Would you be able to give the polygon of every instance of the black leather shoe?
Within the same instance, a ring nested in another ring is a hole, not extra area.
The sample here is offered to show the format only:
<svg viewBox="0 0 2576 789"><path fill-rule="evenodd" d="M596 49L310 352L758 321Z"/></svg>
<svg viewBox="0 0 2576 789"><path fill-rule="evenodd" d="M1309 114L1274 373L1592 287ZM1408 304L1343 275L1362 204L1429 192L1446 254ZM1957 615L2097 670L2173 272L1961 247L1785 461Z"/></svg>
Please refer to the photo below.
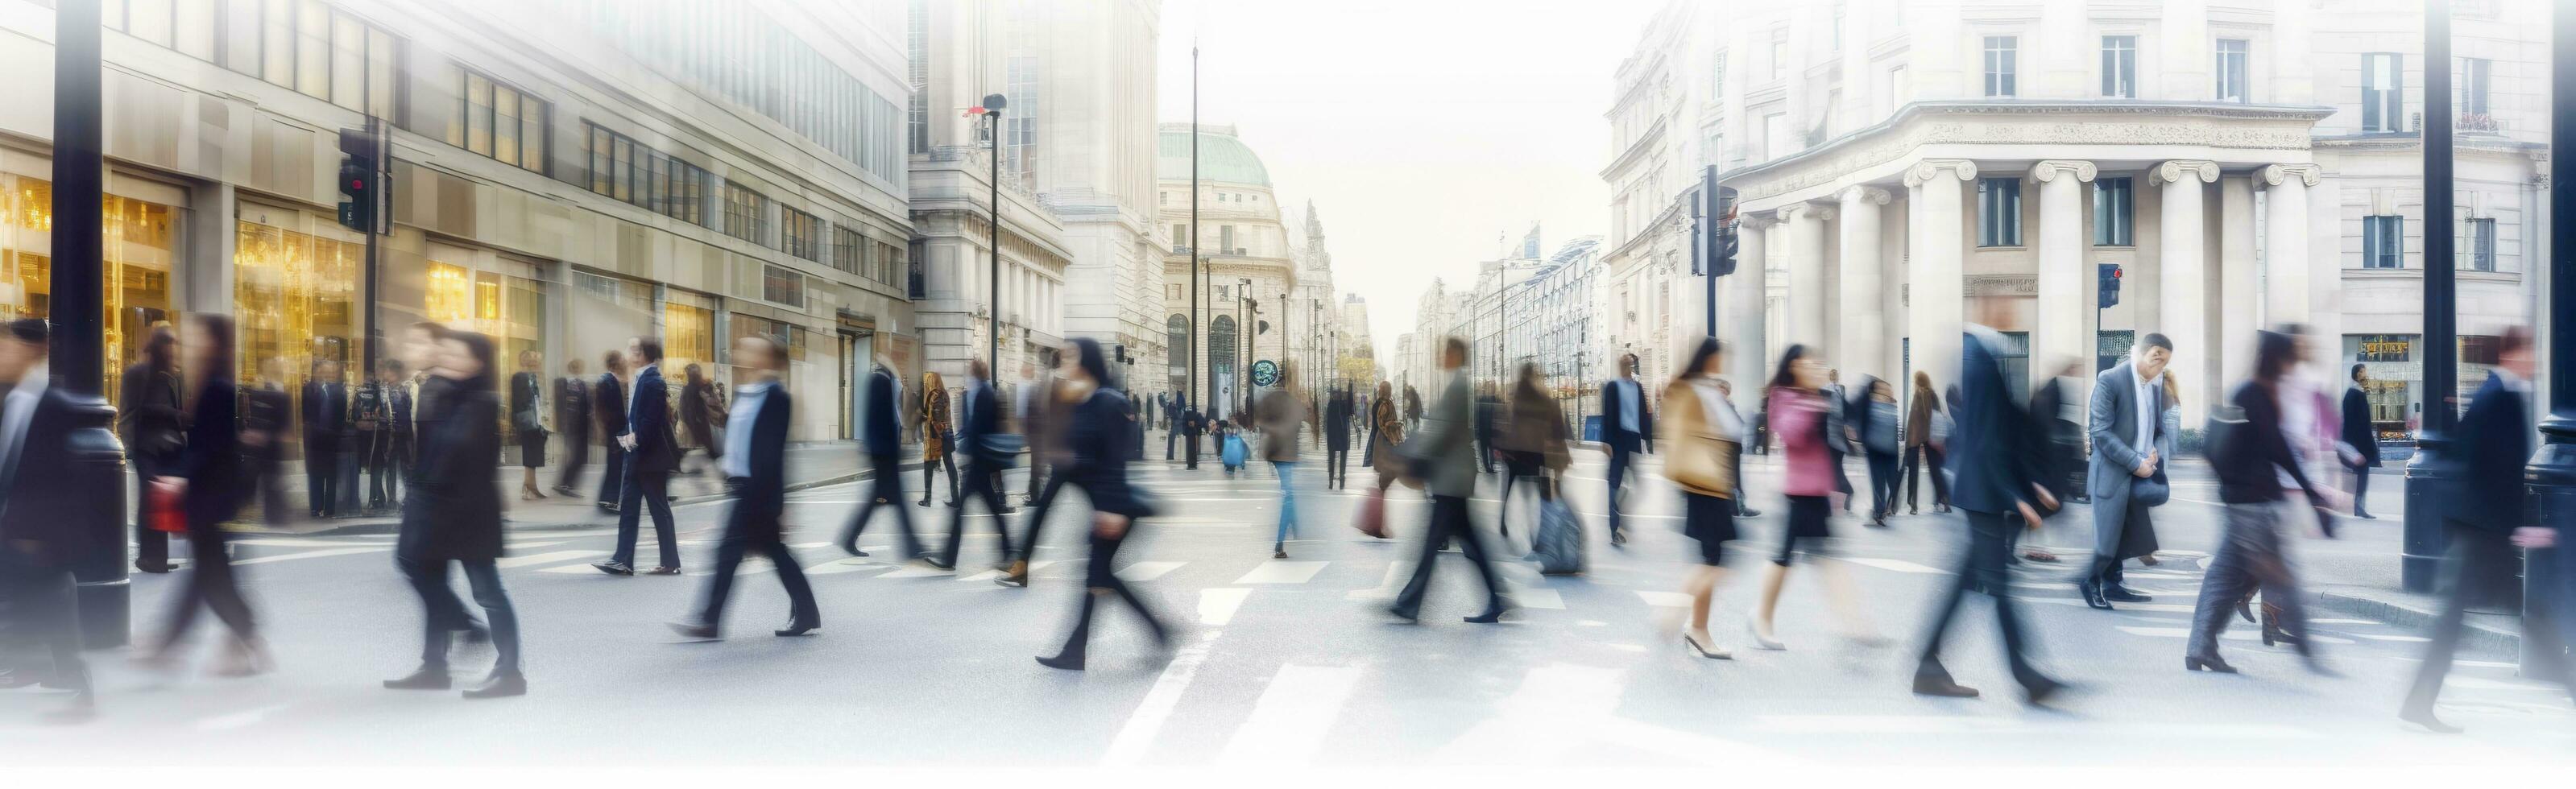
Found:
<svg viewBox="0 0 2576 789"><path fill-rule="evenodd" d="M2024 695L2026 703L2032 705L2041 705L2068 688L2064 684L2045 678L2041 678L2024 686Z"/></svg>
<svg viewBox="0 0 2576 789"><path fill-rule="evenodd" d="M495 674L477 687L463 691L462 696L466 699L486 699L521 696L526 694L527 687L524 675L514 674Z"/></svg>
<svg viewBox="0 0 2576 789"><path fill-rule="evenodd" d="M679 566L673 565L667 565L657 567L645 572L645 574L652 575L678 575L682 574L682 570Z"/></svg>
<svg viewBox="0 0 2576 789"><path fill-rule="evenodd" d="M710 623L688 620L681 620L667 623L674 632L685 638L706 641L721 640L718 628Z"/></svg>
<svg viewBox="0 0 2576 789"><path fill-rule="evenodd" d="M1418 611L1410 611L1399 608L1390 608L1389 613L1393 616L1407 623L1414 623L1418 622Z"/></svg>
<svg viewBox="0 0 2576 789"><path fill-rule="evenodd" d="M2140 593L2121 585L2102 586L2099 590L2104 599L2113 602L2144 603L2153 601L2153 596Z"/></svg>
<svg viewBox="0 0 2576 789"><path fill-rule="evenodd" d="M631 566L619 562L610 561L594 563L590 565L606 574L617 576L631 576L636 573Z"/></svg>
<svg viewBox="0 0 2576 789"><path fill-rule="evenodd" d="M1035 658L1036 662L1047 667L1061 670L1082 671L1085 667L1085 660L1083 655L1077 654Z"/></svg>
<svg viewBox="0 0 2576 789"><path fill-rule="evenodd" d="M443 667L432 667L424 666L406 677L384 681L382 686L388 689L405 690L445 690L451 688L452 680L447 670Z"/></svg>
<svg viewBox="0 0 2576 789"><path fill-rule="evenodd" d="M1490 607L1485 611L1477 615L1463 618L1466 623L1487 624L1498 623L1509 608L1502 605L1495 605Z"/></svg>
<svg viewBox="0 0 2576 789"><path fill-rule="evenodd" d="M2103 610L2112 610L2112 606L2105 596L2104 591L2098 584L2090 581L2081 581L2078 585L2081 594L2086 604L2091 608Z"/></svg>
<svg viewBox="0 0 2576 789"><path fill-rule="evenodd" d="M1946 677L1931 677L1919 676L1914 679L1912 692L1918 695L1952 698L1977 698L1980 692L1974 688L1961 685Z"/></svg>
<svg viewBox="0 0 2576 789"><path fill-rule="evenodd" d="M2238 673L2237 669L2214 654L2206 656L2186 656L2186 670L2197 672L2202 671L2223 674L2233 674Z"/></svg>
<svg viewBox="0 0 2576 789"><path fill-rule="evenodd" d="M953 563L934 557L923 557L919 560L924 564L935 569L946 571L950 571L954 569Z"/></svg>
<svg viewBox="0 0 2576 789"><path fill-rule="evenodd" d="M774 635L780 637L796 637L808 635L821 627L820 622L801 622L791 621L786 627L773 631Z"/></svg>

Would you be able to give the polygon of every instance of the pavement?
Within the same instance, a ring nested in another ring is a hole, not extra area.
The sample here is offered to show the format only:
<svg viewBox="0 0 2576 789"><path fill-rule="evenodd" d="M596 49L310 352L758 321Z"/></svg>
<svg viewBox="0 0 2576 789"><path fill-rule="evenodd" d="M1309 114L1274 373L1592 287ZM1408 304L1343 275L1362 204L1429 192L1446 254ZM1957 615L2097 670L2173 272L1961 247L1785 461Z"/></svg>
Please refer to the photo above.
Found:
<svg viewBox="0 0 2576 789"><path fill-rule="evenodd" d="M720 509L712 500L677 507L687 576L611 578L585 566L608 553L613 528L514 529L502 571L525 630L529 697L481 702L377 687L414 667L420 609L390 563L391 539L375 534L259 535L240 541L242 572L280 667L249 680L144 672L113 650L92 655L103 684L101 719L81 729L38 725L52 698L29 691L0 692L0 759L14 766L295 765L1117 767L1251 769L1424 767L1973 768L1999 764L2063 768L2277 767L2535 768L2576 766L2576 714L2563 691L2515 676L2509 653L2473 643L2453 676L2440 713L2469 732L2447 737L2403 729L2393 714L2423 645L2413 630L2382 617L2322 614L2312 634L2341 676L2317 676L2237 622L2222 643L2243 675L2190 674L2180 664L2193 595L2218 526L2214 497L2186 475L2158 516L2165 562L2130 574L2156 601L2108 612L2085 609L2061 567L2022 566L2013 584L2043 667L2077 689L2046 708L2017 701L1982 597L1971 596L1943 654L1959 681L1987 691L1979 700L1922 699L1906 691L1921 629L1965 539L1956 516L1898 515L1885 530L1841 517L1825 559L1794 566L1777 622L1786 651L1755 651L1745 635L1756 570L1786 511L1776 496L1756 495L1710 625L1734 660L1703 660L1685 651L1675 631L1696 549L1677 530L1678 497L1652 472L1630 492L1631 543L1613 548L1601 528L1603 458L1578 451L1566 497L1587 523L1588 573L1546 578L1521 561L1501 567L1516 610L1499 626L1461 623L1481 605L1473 572L1453 554L1442 558L1420 624L1394 624L1382 608L1412 568L1427 501L1399 486L1387 505L1397 539L1373 540L1345 526L1374 476L1354 458L1350 491L1322 491L1316 462L1293 472L1308 490L1289 560L1271 559L1278 481L1266 465L1229 479L1210 461L1194 472L1154 459L1134 473L1170 510L1139 525L1118 571L1180 629L1175 652L1160 654L1122 611L1102 615L1087 673L1054 672L1031 661L1059 645L1080 589L1084 512L1066 506L1047 524L1030 589L991 584L993 518L968 516L963 571L944 573L898 561L882 515L862 541L874 557L849 558L827 545L856 503L855 483L824 484L791 494L790 534L819 595L826 627L810 639L771 638L786 604L766 566L746 566L724 642L683 642L663 626L696 600ZM2320 587L2394 581L2393 518L2353 525L2343 541L2297 540L2297 562ZM1853 580L1866 624L1836 622L1816 582L1829 565ZM1508 539L1494 533L1491 477L1475 504L1487 540L1525 552L1531 513L1519 503ZM138 623L157 621L182 574L136 578ZM2037 538L2073 561L2090 528L2055 524ZM1758 456L1747 465L1750 490L1777 490L1778 465ZM1892 647L1842 639L1847 628L1891 635ZM488 651L461 647L460 670L489 661ZM945 525L947 508L899 508Z"/></svg>

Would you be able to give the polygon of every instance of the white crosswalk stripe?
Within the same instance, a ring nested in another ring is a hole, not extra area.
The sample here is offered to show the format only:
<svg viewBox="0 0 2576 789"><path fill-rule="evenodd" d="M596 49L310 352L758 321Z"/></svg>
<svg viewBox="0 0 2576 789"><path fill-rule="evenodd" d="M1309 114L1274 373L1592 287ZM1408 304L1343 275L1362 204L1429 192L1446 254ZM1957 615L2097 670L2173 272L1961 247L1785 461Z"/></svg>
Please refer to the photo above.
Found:
<svg viewBox="0 0 2576 789"><path fill-rule="evenodd" d="M494 562L497 567L505 569L558 562L589 557L598 555L596 550L564 550L537 554L502 557Z"/></svg>
<svg viewBox="0 0 2576 789"><path fill-rule="evenodd" d="M1329 563L1322 562L1270 560L1233 582L1237 584L1301 584L1309 581Z"/></svg>
<svg viewBox="0 0 2576 789"><path fill-rule="evenodd" d="M1362 670L1360 666L1311 666L1291 664L1282 666L1267 685L1248 718L1237 728L1216 760L1218 764L1230 766L1301 766L1310 763L1322 746L1331 726L1358 681Z"/></svg>

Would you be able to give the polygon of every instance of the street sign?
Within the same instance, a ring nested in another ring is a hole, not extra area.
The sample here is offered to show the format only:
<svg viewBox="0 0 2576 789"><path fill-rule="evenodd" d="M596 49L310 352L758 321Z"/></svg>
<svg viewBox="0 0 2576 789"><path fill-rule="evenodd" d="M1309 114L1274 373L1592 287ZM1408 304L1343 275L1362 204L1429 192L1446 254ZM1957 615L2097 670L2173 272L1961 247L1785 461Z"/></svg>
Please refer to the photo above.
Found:
<svg viewBox="0 0 2576 789"><path fill-rule="evenodd" d="M1252 381L1256 386L1267 387L1275 385L1279 377L1279 369L1275 362L1266 359L1257 361L1251 366Z"/></svg>

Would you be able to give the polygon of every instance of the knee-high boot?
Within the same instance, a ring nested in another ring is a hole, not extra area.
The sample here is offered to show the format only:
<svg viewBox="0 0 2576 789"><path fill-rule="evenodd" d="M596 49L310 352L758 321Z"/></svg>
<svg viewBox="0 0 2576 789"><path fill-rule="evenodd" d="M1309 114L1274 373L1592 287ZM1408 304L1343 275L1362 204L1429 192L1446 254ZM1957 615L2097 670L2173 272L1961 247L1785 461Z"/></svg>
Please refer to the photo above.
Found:
<svg viewBox="0 0 2576 789"><path fill-rule="evenodd" d="M1094 613L1100 599L1109 593L1104 589L1088 589L1082 598L1074 627L1061 651L1054 656L1037 658L1037 662L1052 668L1080 671L1084 669L1088 638Z"/></svg>

